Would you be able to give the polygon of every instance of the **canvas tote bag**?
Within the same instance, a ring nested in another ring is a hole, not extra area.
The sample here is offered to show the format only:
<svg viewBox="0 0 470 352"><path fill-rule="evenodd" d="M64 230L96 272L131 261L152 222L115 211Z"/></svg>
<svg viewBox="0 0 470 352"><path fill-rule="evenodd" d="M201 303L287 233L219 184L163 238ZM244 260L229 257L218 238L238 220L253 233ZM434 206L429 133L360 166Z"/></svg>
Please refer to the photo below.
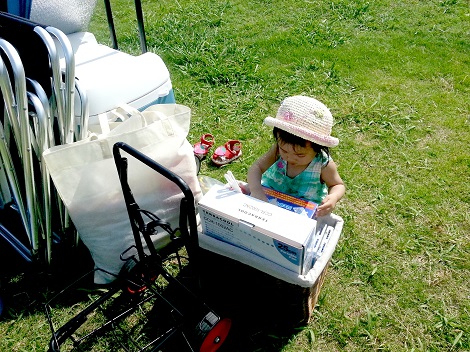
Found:
<svg viewBox="0 0 470 352"><path fill-rule="evenodd" d="M198 181L196 165L191 144L186 139L189 129L191 111L187 106L176 104L162 104L152 106L122 122L108 133L70 144L53 147L44 152L43 156L55 186L76 228L81 239L90 251L96 267L118 275L123 263L119 256L134 243L134 240L112 152L113 146L118 141L126 143L161 164L181 177L189 186L194 194L197 203L202 194ZM150 211L171 224L174 229L178 226L179 212L179 204L182 197L180 190L176 185L134 158L128 156L128 172L129 184L137 203L143 209ZM113 281L115 277L96 270L95 283L103 284ZM168 236L152 239L157 247L162 247L169 241Z"/></svg>

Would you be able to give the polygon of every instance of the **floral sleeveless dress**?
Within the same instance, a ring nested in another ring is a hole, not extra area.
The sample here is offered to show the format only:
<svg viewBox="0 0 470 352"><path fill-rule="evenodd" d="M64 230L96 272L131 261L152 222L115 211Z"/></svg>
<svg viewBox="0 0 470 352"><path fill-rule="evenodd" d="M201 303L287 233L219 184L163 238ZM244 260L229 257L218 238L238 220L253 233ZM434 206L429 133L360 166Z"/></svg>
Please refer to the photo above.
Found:
<svg viewBox="0 0 470 352"><path fill-rule="evenodd" d="M287 162L280 157L272 166L263 173L261 183L262 185L298 198L305 199L320 204L323 199L328 193L328 186L320 181L321 170L332 159L327 154L323 152L318 153L312 161L303 172L293 178L287 176Z"/></svg>

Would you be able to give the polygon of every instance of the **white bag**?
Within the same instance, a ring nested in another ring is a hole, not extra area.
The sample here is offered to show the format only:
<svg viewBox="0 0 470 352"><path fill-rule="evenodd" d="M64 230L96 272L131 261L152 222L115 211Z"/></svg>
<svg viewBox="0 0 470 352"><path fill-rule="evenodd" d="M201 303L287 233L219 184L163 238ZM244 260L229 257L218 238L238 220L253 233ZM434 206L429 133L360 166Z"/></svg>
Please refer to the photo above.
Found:
<svg viewBox="0 0 470 352"><path fill-rule="evenodd" d="M57 146L45 151L43 156L54 183L68 211L81 239L90 251L96 267L118 275L123 263L120 257L121 253L135 243L132 232L112 152L113 145L118 141L126 143L161 164L181 177L190 187L197 203L202 194L197 178L197 171L192 147L186 138L189 130L191 113L188 107L177 104L163 104L151 106L141 113L127 119L108 133L70 144ZM134 158L128 156L128 181L137 203L141 208L152 212L162 219L168 221L174 229L178 226L179 206L182 195L180 190L176 185ZM107 283L113 280L113 276L97 271L95 275L95 283ZM166 238L152 239L157 248L164 246L170 240Z"/></svg>
<svg viewBox="0 0 470 352"><path fill-rule="evenodd" d="M97 135L109 133L116 128L120 128L117 132L113 132L113 134L119 133L122 128L126 129L130 131L138 128L131 127L129 122L124 124L122 123L132 117L137 118L140 127L147 124L142 113L137 109L127 104L122 104L116 108L107 112L99 114L95 116L91 116L88 122L88 136L98 138ZM138 120L139 117L144 120Z"/></svg>

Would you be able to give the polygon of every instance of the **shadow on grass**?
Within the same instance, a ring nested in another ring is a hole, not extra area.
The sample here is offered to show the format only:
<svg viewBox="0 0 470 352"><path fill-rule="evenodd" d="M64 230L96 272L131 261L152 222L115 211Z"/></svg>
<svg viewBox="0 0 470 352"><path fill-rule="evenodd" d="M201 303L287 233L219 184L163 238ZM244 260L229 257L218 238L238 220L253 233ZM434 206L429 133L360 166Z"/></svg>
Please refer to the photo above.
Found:
<svg viewBox="0 0 470 352"><path fill-rule="evenodd" d="M299 297L291 285L284 284L261 272L232 260L209 253L204 253L202 261L199 266L199 277L193 274L194 266L188 265L178 276L178 280L197 296L201 298L202 302L222 318L231 318L232 326L226 341L218 351L225 352L280 351L305 324L305 308L302 303L304 297ZM130 342L135 336L148 342L172 328L181 318L175 317L174 307L184 312L183 320L189 334L205 314L204 310L196 312L196 308L200 306L177 285L170 284L161 291L166 300L153 300L141 306L130 315L83 342L79 348L68 348L63 350L84 351L135 351L141 349L142 343L137 348ZM86 249L81 248L73 252L64 252L63 262L51 273L40 272L31 265L21 266L22 272L18 273L19 267L8 272L2 270L2 274L16 275L16 278L7 282L1 290L7 307L0 321L5 321L29 314L44 314L44 304L47 298L65 287L81 275L92 268L92 263ZM94 321L91 330L132 305L131 298L125 292L112 297L98 308L103 317ZM65 311L86 301L93 289L92 280L88 280L81 289L61 300L54 308L61 314L61 310ZM159 350L164 351L184 351L188 349L182 336L177 334ZM4 264L5 259L18 261L14 254L9 253L0 260ZM52 335L48 335L44 340L46 345ZM168 306L166 299L173 303Z"/></svg>
<svg viewBox="0 0 470 352"><path fill-rule="evenodd" d="M308 309L305 302L306 298L303 290L274 278L264 273L233 260L204 251L201 266L201 277L202 295L211 307L222 316L231 318L233 322L230 334L220 351L240 352L245 351L279 351L306 325L308 317Z"/></svg>
<svg viewBox="0 0 470 352"><path fill-rule="evenodd" d="M87 249L82 245L73 248L68 244L58 244L54 252L57 253L53 260L52 265L49 267L39 260L31 262L25 261L12 247L0 241L0 296L3 302L4 309L0 317L0 322L18 317L40 313L44 315L44 304L47 298L93 268L91 257ZM71 304L75 303L85 298L77 296ZM92 282L87 283L90 287Z"/></svg>

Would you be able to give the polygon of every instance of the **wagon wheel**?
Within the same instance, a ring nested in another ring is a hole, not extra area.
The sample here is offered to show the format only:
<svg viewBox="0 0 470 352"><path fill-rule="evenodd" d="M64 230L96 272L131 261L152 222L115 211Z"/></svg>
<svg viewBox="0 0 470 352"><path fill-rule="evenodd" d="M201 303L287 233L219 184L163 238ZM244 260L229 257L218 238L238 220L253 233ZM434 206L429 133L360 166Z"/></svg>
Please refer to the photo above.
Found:
<svg viewBox="0 0 470 352"><path fill-rule="evenodd" d="M142 262L138 262L133 258L128 259L123 266L120 275L124 278L125 286L125 291L132 295L136 295L141 293L147 290L147 285L145 284L149 282L154 282L158 277L157 273L152 271L148 272Z"/></svg>
<svg viewBox="0 0 470 352"><path fill-rule="evenodd" d="M196 337L201 341L199 352L214 352L218 350L222 345L226 339L229 333L231 326L231 320L227 318L220 320L220 318L212 312L210 312L196 325Z"/></svg>

